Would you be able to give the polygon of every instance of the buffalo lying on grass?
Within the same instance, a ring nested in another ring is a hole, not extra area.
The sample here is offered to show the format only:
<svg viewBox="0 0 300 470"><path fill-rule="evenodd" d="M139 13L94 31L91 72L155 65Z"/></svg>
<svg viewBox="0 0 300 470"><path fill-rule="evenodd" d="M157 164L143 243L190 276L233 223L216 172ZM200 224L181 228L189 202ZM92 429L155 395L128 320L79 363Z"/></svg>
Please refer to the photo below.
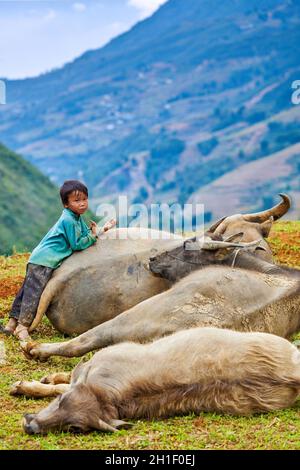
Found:
<svg viewBox="0 0 300 470"><path fill-rule="evenodd" d="M211 328L195 328L176 333L149 344L124 343L107 348L95 354L88 362L79 364L73 372L70 385L56 383L60 381L66 382L66 377L60 374L60 378L53 376L43 381L51 383L27 382L16 382L11 391L12 395L43 396L53 396L63 393L38 414L25 414L23 422L24 430L29 434L38 434L56 430L86 432L92 430L113 431L130 425L122 419L158 418L187 413L205 411L245 415L276 410L291 406L300 394L300 355L297 348L284 339L277 336L263 333L241 333L228 330Z"/></svg>
<svg viewBox="0 0 300 470"><path fill-rule="evenodd" d="M300 329L300 270L281 267L263 260L247 250L242 243L217 241L209 238L205 245L201 247L193 240L181 242L181 246L152 258L149 265L154 273L177 282L168 290L143 301L112 319L66 342L37 344L33 342L25 343L23 347L26 357L44 360L53 355L70 357L83 355L87 352L125 341L147 342L186 328L209 326L244 331L259 331L271 333L286 337Z"/></svg>
<svg viewBox="0 0 300 470"><path fill-rule="evenodd" d="M36 318L32 325L31 330L37 327L45 312L56 330L70 334L79 334L111 319L142 301L167 290L172 284L162 277L156 277L148 268L148 262L149 258L174 247L182 242L182 237L159 231L146 229L129 228L131 229L115 229L107 232L95 245L84 251L75 253L62 264L55 272L42 295ZM208 231L208 235L214 238L221 238L226 241L236 234L243 232L242 242L249 242L260 239L261 243L254 253L259 257L271 262L271 251L267 243L264 239L268 234L272 224L272 220L276 220L285 214L290 206L290 201L287 195L281 195L282 201L273 208L256 214L236 215L225 218L213 225Z"/></svg>
<svg viewBox="0 0 300 470"><path fill-rule="evenodd" d="M176 245L183 237L155 230L134 228L124 229L109 230L96 244L84 251L73 253L71 257L67 258L55 272L43 292L36 317L30 329L35 330L45 312L56 329L67 334L81 333L112 318L143 300L167 289L170 285L169 281L154 276L148 269L148 261L150 256Z"/></svg>

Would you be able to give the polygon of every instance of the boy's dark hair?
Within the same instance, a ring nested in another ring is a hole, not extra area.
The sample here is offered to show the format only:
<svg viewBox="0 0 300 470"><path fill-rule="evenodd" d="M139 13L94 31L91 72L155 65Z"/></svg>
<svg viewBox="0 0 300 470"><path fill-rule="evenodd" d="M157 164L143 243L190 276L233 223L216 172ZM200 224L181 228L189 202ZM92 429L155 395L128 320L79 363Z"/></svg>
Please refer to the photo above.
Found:
<svg viewBox="0 0 300 470"><path fill-rule="evenodd" d="M60 195L63 205L68 204L68 198L70 194L74 191L79 191L83 193L88 197L88 189L84 184L77 180L66 180L63 184L60 189Z"/></svg>

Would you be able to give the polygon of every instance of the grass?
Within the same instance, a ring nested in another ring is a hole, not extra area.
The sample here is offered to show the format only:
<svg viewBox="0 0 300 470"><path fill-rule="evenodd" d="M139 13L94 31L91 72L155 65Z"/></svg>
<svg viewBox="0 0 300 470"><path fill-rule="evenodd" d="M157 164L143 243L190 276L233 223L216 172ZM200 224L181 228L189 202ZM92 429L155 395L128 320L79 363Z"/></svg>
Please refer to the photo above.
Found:
<svg viewBox="0 0 300 470"><path fill-rule="evenodd" d="M70 371L80 359L66 359L55 357L44 363L28 361L21 353L17 342L12 338L2 337L6 347L6 364L1 367L0 392L0 449L56 450L69 449L126 450L154 449L175 450L214 449L300 449L300 423L299 419L300 401L292 408L277 412L246 417L223 416L211 413L191 414L187 416L155 421L137 420L130 431L120 431L115 434L92 433L83 435L76 435L68 433L51 433L46 436L30 436L23 433L21 426L21 418L24 413L37 411L51 401L47 399L38 400L10 397L9 391L11 384L20 379L38 379L51 372L62 370ZM24 276L28 254L16 254L9 257L0 257L0 317L7 317L11 304ZM270 242L277 262L300 267L300 222L281 222L275 224L270 237ZM60 341L64 338L53 329L46 318L33 337L37 340L46 341Z"/></svg>
<svg viewBox="0 0 300 470"><path fill-rule="evenodd" d="M277 223L273 226L271 233L270 239L270 243L272 250L275 255L276 262L289 266L296 267L300 267L300 222L296 221L287 221L283 222Z"/></svg>

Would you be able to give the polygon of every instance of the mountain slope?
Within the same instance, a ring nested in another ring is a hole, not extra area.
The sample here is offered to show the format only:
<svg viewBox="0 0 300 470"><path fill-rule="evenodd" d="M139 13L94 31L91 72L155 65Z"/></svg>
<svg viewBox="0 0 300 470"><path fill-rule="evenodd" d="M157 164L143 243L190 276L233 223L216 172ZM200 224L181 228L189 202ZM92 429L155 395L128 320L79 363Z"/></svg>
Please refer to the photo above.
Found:
<svg viewBox="0 0 300 470"><path fill-rule="evenodd" d="M196 202L200 200L205 205L206 209L213 213L215 218L220 218L235 212L240 212L255 211L261 204L260 208L270 207L278 202L278 198L277 194L281 192L287 193L291 196L294 203L287 216L288 219L297 218L299 214L300 190L299 179L300 157L300 142L294 145L271 155L246 164L239 168L227 173L208 185L204 186L197 192L192 195L188 202ZM268 178L264 177L268 174Z"/></svg>
<svg viewBox="0 0 300 470"><path fill-rule="evenodd" d="M56 220L60 214L61 208L57 188L43 175L34 167L19 156L0 144L0 254L10 254L13 248L23 251L32 249Z"/></svg>
<svg viewBox="0 0 300 470"><path fill-rule="evenodd" d="M104 200L115 200L119 193L127 193L132 202L185 202L201 195L201 187L207 187L227 173L237 170L252 161L269 156L300 141L299 124L299 109L291 103L291 83L300 77L298 45L300 41L300 5L298 0L253 0L250 5L247 0L170 0L151 17L140 23L99 50L89 51L62 68L33 79L7 82L9 104L0 109L0 135L2 140L12 148L20 152L53 180L58 183L67 178L80 177L91 187L95 205ZM257 193L257 208L263 204L263 195ZM206 207L208 217L215 217L213 207ZM234 207L245 207L244 202L240 199ZM282 115L283 110L292 117L286 120ZM300 210L298 199L294 202Z"/></svg>

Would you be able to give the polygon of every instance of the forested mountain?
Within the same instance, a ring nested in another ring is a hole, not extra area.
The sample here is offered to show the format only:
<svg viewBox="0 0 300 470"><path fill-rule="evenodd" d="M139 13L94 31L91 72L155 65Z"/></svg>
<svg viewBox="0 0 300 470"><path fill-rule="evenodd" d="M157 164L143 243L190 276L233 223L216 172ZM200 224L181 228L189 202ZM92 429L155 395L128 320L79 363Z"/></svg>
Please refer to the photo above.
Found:
<svg viewBox="0 0 300 470"><path fill-rule="evenodd" d="M32 165L21 157L0 144L0 254L10 254L14 248L19 251L30 250L35 246L55 222L62 210L58 194L58 190L48 178Z"/></svg>
<svg viewBox="0 0 300 470"><path fill-rule="evenodd" d="M205 202L206 220L237 211L261 209L274 202L278 192L288 192L294 199L293 217L299 216L300 206L299 172L300 164L300 107L291 103L292 82L300 78L300 1L293 0L170 0L151 17L141 22L100 49L87 52L64 67L31 79L7 81L7 105L0 108L0 139L11 148L19 152L57 183L67 178L82 178L90 187L95 204L101 201L114 201L118 194L128 194L133 202Z"/></svg>

